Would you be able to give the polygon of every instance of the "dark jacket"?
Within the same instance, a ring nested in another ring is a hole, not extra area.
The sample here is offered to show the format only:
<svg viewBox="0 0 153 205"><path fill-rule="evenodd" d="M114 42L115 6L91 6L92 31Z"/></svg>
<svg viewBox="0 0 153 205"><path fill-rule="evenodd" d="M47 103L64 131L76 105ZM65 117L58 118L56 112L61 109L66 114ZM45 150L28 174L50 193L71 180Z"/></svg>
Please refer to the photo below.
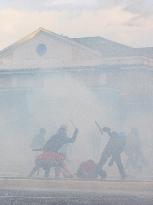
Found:
<svg viewBox="0 0 153 205"><path fill-rule="evenodd" d="M126 135L123 133L111 132L107 132L107 133L110 137L110 138L105 148L103 149L106 150L111 150L109 151L113 154L117 153L121 153L124 149L126 142Z"/></svg>
<svg viewBox="0 0 153 205"><path fill-rule="evenodd" d="M43 151L47 152L49 151L58 152L65 144L72 143L75 141L78 133L78 130L76 129L73 134L72 138L68 138L67 135L61 135L57 133L58 134L56 134L48 140L43 149Z"/></svg>

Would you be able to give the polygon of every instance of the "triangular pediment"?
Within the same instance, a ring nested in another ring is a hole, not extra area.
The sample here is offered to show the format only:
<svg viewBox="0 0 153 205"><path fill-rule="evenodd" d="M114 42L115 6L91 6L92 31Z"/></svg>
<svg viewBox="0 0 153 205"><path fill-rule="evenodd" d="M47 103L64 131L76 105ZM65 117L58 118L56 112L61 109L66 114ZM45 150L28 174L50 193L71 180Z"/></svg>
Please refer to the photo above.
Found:
<svg viewBox="0 0 153 205"><path fill-rule="evenodd" d="M40 28L35 31L24 38L11 45L4 49L0 53L0 68L7 69L20 69L24 68L28 69L37 68L47 68L66 67L70 67L99 65L101 61L101 54L98 53L87 47L86 47L67 37L54 33L42 28Z"/></svg>

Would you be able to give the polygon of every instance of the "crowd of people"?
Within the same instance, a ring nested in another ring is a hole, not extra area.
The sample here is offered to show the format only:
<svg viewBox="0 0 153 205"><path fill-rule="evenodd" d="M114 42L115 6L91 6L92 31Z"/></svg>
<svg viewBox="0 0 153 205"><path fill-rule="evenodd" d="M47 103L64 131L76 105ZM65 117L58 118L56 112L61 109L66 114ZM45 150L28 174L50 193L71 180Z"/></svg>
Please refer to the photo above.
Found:
<svg viewBox="0 0 153 205"><path fill-rule="evenodd" d="M76 177L83 178L106 178L107 174L103 167L107 164L111 167L114 163L117 167L120 175L123 180L129 175L125 172L126 168L131 166L134 169L138 169L140 170L145 163L145 159L141 148L141 144L138 131L136 128L132 128L129 134L122 132L113 131L110 127L100 127L98 123L95 122L100 132L100 135L108 135L108 141L104 148L101 152L101 156L99 158L98 162L93 161L93 159L88 159L80 164L78 168L74 174L70 172L67 164L66 163L66 155L61 151L63 147L67 144L75 142L79 133L79 129L76 127L71 137L68 136L67 130L67 126L61 126L54 135L50 137L50 138L46 143L45 140L46 130L43 128L40 129L39 134L34 137L32 143L32 151L41 151L41 154L38 155L35 161L35 165L31 172L30 171L29 177L33 177L34 175L39 174L39 170L42 169L44 170L44 176L49 177L51 169L54 168L55 172L55 178L58 178L62 176L68 178ZM126 154L126 163L123 164L122 153Z"/></svg>

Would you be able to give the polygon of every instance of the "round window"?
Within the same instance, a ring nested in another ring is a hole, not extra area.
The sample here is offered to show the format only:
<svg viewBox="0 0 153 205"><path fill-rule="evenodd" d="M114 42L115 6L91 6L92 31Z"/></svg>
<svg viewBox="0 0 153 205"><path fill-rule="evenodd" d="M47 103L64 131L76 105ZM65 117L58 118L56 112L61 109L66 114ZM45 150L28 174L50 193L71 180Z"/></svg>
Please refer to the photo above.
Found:
<svg viewBox="0 0 153 205"><path fill-rule="evenodd" d="M41 56L45 55L47 51L47 48L45 44L39 44L36 49L38 55Z"/></svg>

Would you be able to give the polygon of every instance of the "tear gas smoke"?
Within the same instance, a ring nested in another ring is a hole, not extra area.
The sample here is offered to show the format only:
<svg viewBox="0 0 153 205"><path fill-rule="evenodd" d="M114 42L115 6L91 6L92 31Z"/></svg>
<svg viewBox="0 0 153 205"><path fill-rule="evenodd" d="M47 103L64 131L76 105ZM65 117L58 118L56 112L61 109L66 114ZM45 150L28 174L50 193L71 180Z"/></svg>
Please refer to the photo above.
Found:
<svg viewBox="0 0 153 205"><path fill-rule="evenodd" d="M151 142L153 145L152 134L152 115L149 116L142 111L141 116L133 116L131 112L123 123L118 114L114 116L114 113L120 112L110 104L109 100L104 99L105 96L99 98L99 96L82 82L77 80L69 75L63 75L55 74L45 78L42 87L36 88L34 87L26 96L26 100L24 109L16 109L15 115L20 116L18 122L16 116L13 115L12 119L10 119L10 115L6 116L6 112L1 118L1 151L0 149L1 159L0 161L1 165L0 175L13 175L18 176L22 175L27 176L34 163L34 158L36 157L37 153L32 152L30 146L34 135L36 135L41 127L45 128L47 132L46 140L50 138L54 134L55 134L60 125L64 124L68 127L69 135L70 137L74 130L71 121L73 122L75 126L79 128L79 135L75 143L67 146L68 160L70 160L74 168L76 168L80 162L92 158L97 162L104 147L108 139L108 136L101 136L94 123L96 119L102 126L108 126L118 131L123 130L128 133L131 127L137 127L140 132L142 147L147 163L144 174L149 175L152 171L150 159L152 152ZM21 124L18 123L23 120Z"/></svg>

